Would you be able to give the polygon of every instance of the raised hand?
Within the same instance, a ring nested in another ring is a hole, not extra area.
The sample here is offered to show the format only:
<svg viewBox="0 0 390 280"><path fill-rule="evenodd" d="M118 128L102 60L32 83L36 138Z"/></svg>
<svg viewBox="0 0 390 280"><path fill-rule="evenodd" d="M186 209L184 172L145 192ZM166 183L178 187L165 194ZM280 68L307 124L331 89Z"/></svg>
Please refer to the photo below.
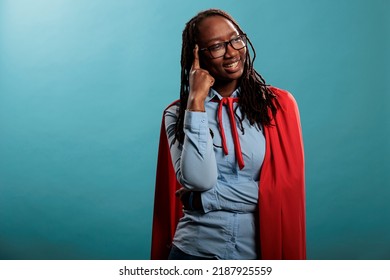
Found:
<svg viewBox="0 0 390 280"><path fill-rule="evenodd" d="M190 90L189 96L187 104L187 109L194 111L205 111L204 106L204 102L207 96L210 89L214 83L215 79L210 75L208 71L200 67L199 56L199 48L197 44L194 49L194 60L190 72L189 80Z"/></svg>

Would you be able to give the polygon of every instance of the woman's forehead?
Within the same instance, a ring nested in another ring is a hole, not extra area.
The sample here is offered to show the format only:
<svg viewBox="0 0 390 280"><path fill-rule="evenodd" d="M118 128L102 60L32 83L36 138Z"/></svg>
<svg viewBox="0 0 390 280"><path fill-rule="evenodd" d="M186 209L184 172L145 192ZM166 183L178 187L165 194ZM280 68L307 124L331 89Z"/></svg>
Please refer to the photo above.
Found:
<svg viewBox="0 0 390 280"><path fill-rule="evenodd" d="M198 24L198 40L207 43L210 41L219 39L221 38L230 37L236 34L239 34L239 32L235 25L228 19L222 16L217 15L211 16L204 19Z"/></svg>

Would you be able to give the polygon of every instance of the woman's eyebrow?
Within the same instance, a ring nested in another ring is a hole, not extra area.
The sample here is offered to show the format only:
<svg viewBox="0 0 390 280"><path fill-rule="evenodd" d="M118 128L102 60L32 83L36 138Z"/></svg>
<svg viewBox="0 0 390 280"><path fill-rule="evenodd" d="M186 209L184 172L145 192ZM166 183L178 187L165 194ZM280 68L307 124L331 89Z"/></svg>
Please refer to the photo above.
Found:
<svg viewBox="0 0 390 280"><path fill-rule="evenodd" d="M225 41L221 39L221 37L225 37L225 35L220 35L222 36L217 36L213 38L212 38L205 43L207 45L212 42L215 41ZM235 35L239 35L239 32L235 31L233 31L227 35L230 38L234 36Z"/></svg>

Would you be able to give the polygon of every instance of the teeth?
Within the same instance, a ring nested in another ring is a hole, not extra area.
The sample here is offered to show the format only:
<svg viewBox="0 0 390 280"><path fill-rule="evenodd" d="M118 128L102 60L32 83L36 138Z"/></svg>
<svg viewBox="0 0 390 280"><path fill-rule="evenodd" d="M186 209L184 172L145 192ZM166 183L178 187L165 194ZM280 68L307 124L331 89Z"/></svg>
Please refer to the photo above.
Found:
<svg viewBox="0 0 390 280"><path fill-rule="evenodd" d="M225 66L227 68L233 68L237 66L239 61L237 61L233 63Z"/></svg>

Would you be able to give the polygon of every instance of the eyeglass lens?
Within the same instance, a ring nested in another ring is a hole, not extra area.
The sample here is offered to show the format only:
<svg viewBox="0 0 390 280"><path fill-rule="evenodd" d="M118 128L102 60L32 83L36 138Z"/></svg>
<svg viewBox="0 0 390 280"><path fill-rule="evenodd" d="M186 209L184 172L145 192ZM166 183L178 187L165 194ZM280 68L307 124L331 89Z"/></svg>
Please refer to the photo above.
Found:
<svg viewBox="0 0 390 280"><path fill-rule="evenodd" d="M245 47L246 45L246 43L245 36L241 35L227 42L222 43L211 46L208 48L213 58L216 58L224 56L226 52L227 46L229 43L234 49L239 50Z"/></svg>

